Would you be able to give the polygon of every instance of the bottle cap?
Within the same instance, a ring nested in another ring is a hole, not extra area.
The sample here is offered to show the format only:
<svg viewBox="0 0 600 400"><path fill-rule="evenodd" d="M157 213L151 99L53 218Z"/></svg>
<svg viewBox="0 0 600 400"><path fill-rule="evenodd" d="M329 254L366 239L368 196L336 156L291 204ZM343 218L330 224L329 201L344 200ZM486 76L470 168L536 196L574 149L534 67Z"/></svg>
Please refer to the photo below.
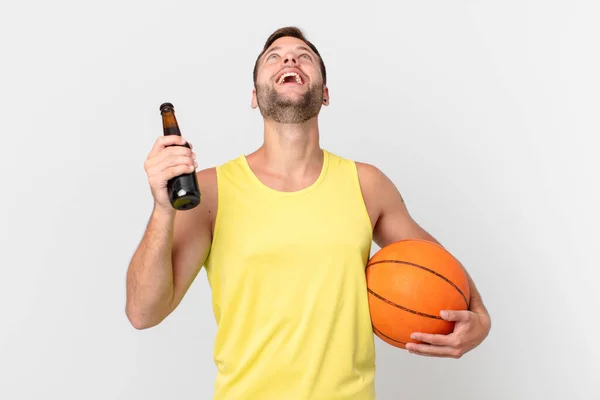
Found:
<svg viewBox="0 0 600 400"><path fill-rule="evenodd" d="M168 109L173 110L174 108L173 104L168 102L166 102L160 105L160 109L161 113L167 110Z"/></svg>

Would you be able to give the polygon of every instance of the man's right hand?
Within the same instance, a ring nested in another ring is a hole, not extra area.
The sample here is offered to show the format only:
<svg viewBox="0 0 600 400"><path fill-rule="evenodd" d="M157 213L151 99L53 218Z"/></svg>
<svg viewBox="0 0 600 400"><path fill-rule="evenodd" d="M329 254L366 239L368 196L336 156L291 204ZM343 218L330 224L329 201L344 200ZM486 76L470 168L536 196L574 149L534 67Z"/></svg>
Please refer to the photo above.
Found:
<svg viewBox="0 0 600 400"><path fill-rule="evenodd" d="M186 141L183 137L176 135L168 135L164 136L160 136L156 141L144 164L144 168L146 172L155 204L155 208L173 214L176 210L171 206L167 190L167 182L171 179L182 174L194 172L198 165L195 160L196 156L193 150L193 146L188 142L189 148L185 146Z"/></svg>

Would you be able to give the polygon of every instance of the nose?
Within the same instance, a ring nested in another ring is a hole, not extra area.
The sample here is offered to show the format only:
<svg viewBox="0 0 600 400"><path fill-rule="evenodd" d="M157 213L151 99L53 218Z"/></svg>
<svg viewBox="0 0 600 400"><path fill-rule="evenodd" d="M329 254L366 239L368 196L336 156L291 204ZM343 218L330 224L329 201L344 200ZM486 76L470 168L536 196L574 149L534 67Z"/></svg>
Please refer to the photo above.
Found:
<svg viewBox="0 0 600 400"><path fill-rule="evenodd" d="M292 52L289 52L285 54L285 55L282 59L284 65L293 65L297 64L297 60L295 56Z"/></svg>

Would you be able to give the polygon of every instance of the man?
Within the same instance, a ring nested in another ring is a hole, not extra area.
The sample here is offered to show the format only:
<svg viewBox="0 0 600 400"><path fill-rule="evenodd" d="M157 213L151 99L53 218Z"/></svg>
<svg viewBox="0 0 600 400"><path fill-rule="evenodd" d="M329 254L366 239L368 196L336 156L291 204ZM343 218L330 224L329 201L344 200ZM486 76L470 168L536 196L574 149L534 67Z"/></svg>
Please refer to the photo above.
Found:
<svg viewBox="0 0 600 400"><path fill-rule="evenodd" d="M179 137L159 137L144 164L155 203L147 230L128 268L126 314L135 328L144 329L157 325L177 307L203 265L212 289L213 309L218 326L214 355L218 371L214 399L278 400L311 399L374 399L375 352L364 273L373 240L381 247L402 239L417 238L438 242L412 219L396 186L375 166L346 159L320 148L318 118L321 107L329 104L325 65L314 45L294 26L274 31L255 62L252 104L264 117L264 144L253 153L196 173L203 198L199 207L178 213L170 205L165 188L168 179L199 167L192 149L170 145L183 143ZM425 343L406 346L410 352L421 355L458 358L480 344L488 334L492 322L471 279L471 307L469 311L449 310L440 316L456 322L454 333L446 336L415 333L414 339Z"/></svg>

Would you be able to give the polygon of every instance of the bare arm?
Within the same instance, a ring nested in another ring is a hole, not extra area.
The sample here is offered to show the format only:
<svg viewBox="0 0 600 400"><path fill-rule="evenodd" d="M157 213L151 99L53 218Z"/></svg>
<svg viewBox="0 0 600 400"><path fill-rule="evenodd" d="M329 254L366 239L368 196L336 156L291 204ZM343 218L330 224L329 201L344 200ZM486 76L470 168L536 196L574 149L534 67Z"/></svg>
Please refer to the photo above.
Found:
<svg viewBox="0 0 600 400"><path fill-rule="evenodd" d="M400 240L413 238L427 240L440 244L435 238L415 222L409 213L403 199L398 190L391 180L375 167L367 164L358 164L359 170L359 176L365 199L374 223L373 237L375 242L381 247ZM471 277L463 266L469 282L471 294L469 310L441 310L441 318L450 321L455 321L454 330L450 335L441 335L422 332L413 332L410 336L414 339L421 343L406 343L406 349L411 353L428 356L459 358L466 353L479 345L487 336L491 328L491 319L482 301L481 296Z"/></svg>
<svg viewBox="0 0 600 400"><path fill-rule="evenodd" d="M374 166L362 163L357 163L359 168L359 175L367 203L373 208L376 216L373 237L379 248L397 241L410 238L427 240L441 245L442 244L423 228L412 218L398 189L386 175ZM477 313L488 315L487 309L484 305L480 294L473 280L467 270L463 266L469 282L471 295L470 304L470 310Z"/></svg>
<svg viewBox="0 0 600 400"><path fill-rule="evenodd" d="M201 204L192 210L170 212L155 208L151 216L143 237L131 260L127 273L127 290L126 313L132 325L138 329L145 329L157 325L169 315L178 306L205 262L209 252L212 240L211 217L215 213L216 201L216 177L214 168L198 172L197 176L202 198Z"/></svg>

